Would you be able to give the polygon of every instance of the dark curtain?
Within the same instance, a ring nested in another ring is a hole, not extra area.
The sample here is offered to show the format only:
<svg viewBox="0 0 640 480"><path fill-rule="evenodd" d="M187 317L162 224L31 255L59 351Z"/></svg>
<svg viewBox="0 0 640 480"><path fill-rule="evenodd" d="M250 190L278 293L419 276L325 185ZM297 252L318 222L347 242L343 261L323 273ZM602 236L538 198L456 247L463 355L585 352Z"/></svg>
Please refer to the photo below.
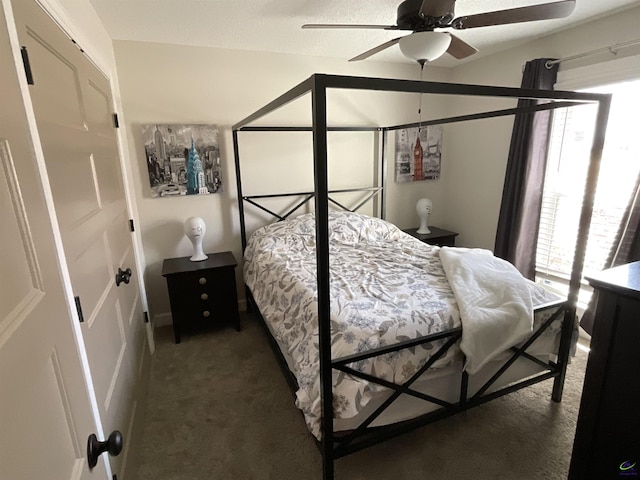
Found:
<svg viewBox="0 0 640 480"><path fill-rule="evenodd" d="M498 256L510 262L526 277L533 280L535 275L535 257L539 226L549 138L551 114L547 111L528 114L520 114L515 117L505 178L494 252ZM533 60L526 63L521 84L521 88L553 90L557 75L558 63L549 68L546 67L546 62L553 59L542 58ZM534 105L537 101L529 99L519 99L518 107Z"/></svg>
<svg viewBox="0 0 640 480"><path fill-rule="evenodd" d="M640 260L640 176L639 176L619 228L611 250L604 268L609 268ZM594 293L584 314L579 325L590 335L592 332L595 311L597 306L597 293Z"/></svg>

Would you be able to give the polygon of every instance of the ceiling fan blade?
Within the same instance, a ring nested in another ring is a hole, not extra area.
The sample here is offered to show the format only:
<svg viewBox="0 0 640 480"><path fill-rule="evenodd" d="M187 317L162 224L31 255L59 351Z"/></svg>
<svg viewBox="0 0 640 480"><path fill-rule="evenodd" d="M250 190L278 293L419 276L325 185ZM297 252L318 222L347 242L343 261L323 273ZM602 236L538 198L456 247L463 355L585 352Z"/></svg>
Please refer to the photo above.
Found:
<svg viewBox="0 0 640 480"><path fill-rule="evenodd" d="M423 17L427 16L436 17L441 17L449 13L452 13L454 8L455 0L423 0L423 1L419 10L419 15Z"/></svg>
<svg viewBox="0 0 640 480"><path fill-rule="evenodd" d="M575 6L575 0L565 0L557 2L518 8L497 11L474 15L460 17L453 20L450 26L456 29L465 29L479 27L526 22L567 17L573 10Z"/></svg>
<svg viewBox="0 0 640 480"><path fill-rule="evenodd" d="M395 25L375 25L353 24L304 24L301 29L372 29L395 30L400 30L401 28Z"/></svg>
<svg viewBox="0 0 640 480"><path fill-rule="evenodd" d="M349 61L357 61L365 59L398 43L402 37L399 37L386 42L363 53L357 56L350 59Z"/></svg>
<svg viewBox="0 0 640 480"><path fill-rule="evenodd" d="M465 42L458 37L452 34L448 34L451 36L451 42L449 47L447 53L451 55L457 59L463 59L477 53L478 50L474 47Z"/></svg>

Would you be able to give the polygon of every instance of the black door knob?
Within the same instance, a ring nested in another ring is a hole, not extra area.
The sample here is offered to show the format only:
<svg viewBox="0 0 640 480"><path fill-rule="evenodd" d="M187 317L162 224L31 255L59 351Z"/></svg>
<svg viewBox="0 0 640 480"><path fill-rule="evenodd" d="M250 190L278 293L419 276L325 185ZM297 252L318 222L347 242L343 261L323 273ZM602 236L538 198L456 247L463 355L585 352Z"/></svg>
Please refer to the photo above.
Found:
<svg viewBox="0 0 640 480"><path fill-rule="evenodd" d="M125 270L120 269L122 268L118 268L118 271L115 276L116 286L118 286L123 282L126 284L128 284L130 280L132 273L131 269L129 267Z"/></svg>
<svg viewBox="0 0 640 480"><path fill-rule="evenodd" d="M87 448L87 456L89 467L92 470L97 464L98 458L103 452L108 452L110 456L117 456L122 451L123 445L123 438L122 433L116 430L110 434L106 441L98 441L96 435L92 434L88 437Z"/></svg>

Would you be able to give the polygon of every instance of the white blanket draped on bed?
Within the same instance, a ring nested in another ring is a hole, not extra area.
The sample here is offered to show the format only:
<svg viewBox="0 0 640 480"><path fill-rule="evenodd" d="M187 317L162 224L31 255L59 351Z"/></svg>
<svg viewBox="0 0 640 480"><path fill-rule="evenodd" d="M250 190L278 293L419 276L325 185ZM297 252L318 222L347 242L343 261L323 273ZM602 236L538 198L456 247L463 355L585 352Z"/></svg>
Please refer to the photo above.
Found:
<svg viewBox="0 0 640 480"><path fill-rule="evenodd" d="M440 251L440 259L458 304L463 329L460 347L466 357L465 369L470 374L474 374L488 362L502 352L519 343L532 334L533 324L533 305L529 283L509 262L493 256L490 250L443 247Z"/></svg>

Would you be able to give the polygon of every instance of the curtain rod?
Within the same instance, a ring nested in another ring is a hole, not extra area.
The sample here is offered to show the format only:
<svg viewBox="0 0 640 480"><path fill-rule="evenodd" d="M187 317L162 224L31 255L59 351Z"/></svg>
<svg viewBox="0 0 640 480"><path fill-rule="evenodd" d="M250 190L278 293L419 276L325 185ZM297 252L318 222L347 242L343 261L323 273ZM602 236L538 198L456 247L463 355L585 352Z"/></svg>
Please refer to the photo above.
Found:
<svg viewBox="0 0 640 480"><path fill-rule="evenodd" d="M619 49L635 45L640 44L640 39L635 39L637 40L633 40L612 45L582 53L567 57L554 60L547 61L545 65L549 70L553 65L589 56L601 53L609 52L615 55Z"/></svg>

